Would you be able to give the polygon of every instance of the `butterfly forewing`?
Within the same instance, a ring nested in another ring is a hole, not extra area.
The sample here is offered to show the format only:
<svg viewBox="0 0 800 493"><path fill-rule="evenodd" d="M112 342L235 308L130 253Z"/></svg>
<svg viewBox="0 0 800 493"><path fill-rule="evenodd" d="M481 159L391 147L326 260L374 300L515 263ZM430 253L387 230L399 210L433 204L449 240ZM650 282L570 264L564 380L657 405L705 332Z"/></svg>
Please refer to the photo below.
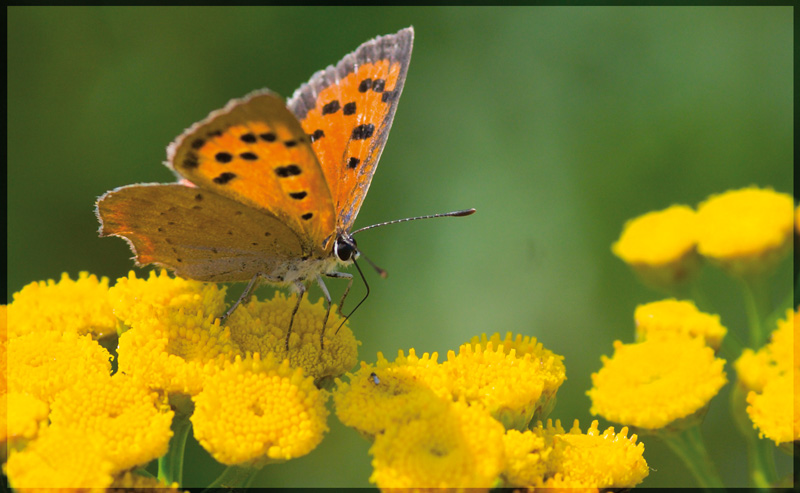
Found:
<svg viewBox="0 0 800 493"><path fill-rule="evenodd" d="M292 113L288 111L283 101L269 91L263 90L251 94L240 100L233 100L224 109L211 113L209 117L190 128L168 148L168 165L181 176L198 186L234 200L248 207L269 211L273 216L298 233L301 238L319 250L323 250L322 242L334 233L335 219L332 198L324 175L310 144L310 140Z"/></svg>
<svg viewBox="0 0 800 493"><path fill-rule="evenodd" d="M249 281L256 273L271 274L282 271L286 264L310 255L298 234L279 219L267 212L199 188L175 184L144 184L122 187L108 192L98 200L97 211L101 224L100 236L114 235L126 238L133 248L137 262L141 265L153 263L173 269L181 277L212 282Z"/></svg>
<svg viewBox="0 0 800 493"><path fill-rule="evenodd" d="M368 189L389 132L406 76L413 43L413 28L406 28L393 35L378 37L362 45L354 52L346 56L337 64L315 74L308 83L301 86L286 104L297 117L310 140L330 188L336 215L336 227L339 232L349 230L354 222Z"/></svg>

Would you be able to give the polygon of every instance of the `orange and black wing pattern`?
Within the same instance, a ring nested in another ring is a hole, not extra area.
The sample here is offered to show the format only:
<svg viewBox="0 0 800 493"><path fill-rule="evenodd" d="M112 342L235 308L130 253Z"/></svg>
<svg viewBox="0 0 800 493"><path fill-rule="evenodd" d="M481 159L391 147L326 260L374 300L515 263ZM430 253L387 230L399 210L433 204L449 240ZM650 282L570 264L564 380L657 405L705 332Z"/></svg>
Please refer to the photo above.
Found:
<svg viewBox="0 0 800 493"><path fill-rule="evenodd" d="M370 184L389 133L407 73L413 43L414 29L410 27L391 35L381 36L363 44L355 51L347 55L337 64L318 72L292 96L287 105L301 123L321 166L330 190L336 217L336 231L348 231L352 227Z"/></svg>

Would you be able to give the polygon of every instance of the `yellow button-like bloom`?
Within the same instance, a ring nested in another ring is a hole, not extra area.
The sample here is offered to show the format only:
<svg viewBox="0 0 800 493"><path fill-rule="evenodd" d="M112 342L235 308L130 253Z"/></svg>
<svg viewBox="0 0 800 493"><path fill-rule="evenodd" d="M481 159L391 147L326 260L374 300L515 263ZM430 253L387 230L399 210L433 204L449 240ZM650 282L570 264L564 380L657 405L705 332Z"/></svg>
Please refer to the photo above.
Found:
<svg viewBox="0 0 800 493"><path fill-rule="evenodd" d="M677 335L684 335L703 338L706 344L717 350L727 332L726 328L720 324L720 316L700 312L692 301L680 301L673 299L668 299L637 306L634 316L636 327L637 340L643 340L655 337L673 337Z"/></svg>
<svg viewBox="0 0 800 493"><path fill-rule="evenodd" d="M118 349L119 371L144 379L152 389L159 389L171 394L178 393L193 395L201 391L206 375L215 373L225 362L241 352L231 338L230 329L219 326L219 320L213 320L213 316L203 314L203 310L186 313L182 310L161 310L158 314L136 321L132 327L120 336Z"/></svg>
<svg viewBox="0 0 800 493"><path fill-rule="evenodd" d="M505 487L542 487L547 476L549 468L548 459L554 449L550 446L546 446L546 441L543 435L530 430L520 431L514 429L506 430L504 437L506 464L502 475Z"/></svg>
<svg viewBox="0 0 800 493"><path fill-rule="evenodd" d="M795 356L800 353L799 341L796 336L798 320L797 313L787 309L787 318L779 321L777 329L772 333L770 342L756 352L746 348L735 364L740 384L750 391L747 396L747 412L762 437L767 437L779 444L794 441L800 439L800 372L800 359Z"/></svg>
<svg viewBox="0 0 800 493"><path fill-rule="evenodd" d="M50 427L68 428L103 438L103 455L113 462L112 472L117 473L148 462L165 454L172 434L170 427L174 413L170 409L165 399L147 388L141 381L121 373L111 376L97 375L74 382L72 386L57 395L51 406Z"/></svg>
<svg viewBox="0 0 800 493"><path fill-rule="evenodd" d="M293 321L287 356L285 346L286 332L289 326L292 312L296 304L296 295L287 296L277 291L272 300L262 301L252 300L245 305L238 307L226 322L231 331L231 336L244 353L274 354L281 358L288 358L292 367L301 367L306 375L311 376L319 382L331 381L354 367L357 362L357 342L346 323L337 331L343 320L336 313L336 306L332 307L325 329L324 348L321 348L320 335L326 310L323 299L312 305L307 298L303 299Z"/></svg>
<svg viewBox="0 0 800 493"><path fill-rule="evenodd" d="M52 427L45 430L37 440L31 442L23 451L17 452L12 450L9 459L3 467L11 487L18 491L29 489L59 491L74 491L78 489L90 492L104 492L106 487L112 484L113 478L112 474L113 464L104 454L105 441L100 437L69 428Z"/></svg>
<svg viewBox="0 0 800 493"><path fill-rule="evenodd" d="M10 392L20 392L27 393L49 404L57 393L79 381L97 374L107 376L111 371L110 354L88 335L81 336L74 332L49 332L31 333L12 338L8 342L8 388Z"/></svg>
<svg viewBox="0 0 800 493"><path fill-rule="evenodd" d="M445 408L441 412L423 419L415 419L397 427L387 429L385 433L376 436L370 451L373 456L373 473L369 479L383 490L403 490L426 491L438 488L471 488L485 491L497 484L504 462L503 427L478 406L469 406L462 402L455 402Z"/></svg>
<svg viewBox="0 0 800 493"><path fill-rule="evenodd" d="M219 316L224 312L226 287L221 289L215 284L170 277L164 269L158 274L151 270L147 279L139 279L134 272L130 271L128 277L119 278L113 287L109 289L109 297L115 315L127 327L134 326L140 321L158 318L165 311L177 312L183 309L185 313L193 315L199 313L206 316Z"/></svg>
<svg viewBox="0 0 800 493"><path fill-rule="evenodd" d="M263 360L257 355L243 359L237 357L235 362L208 378L202 391L194 397L195 409L191 419L196 439L217 461L229 465L258 466L271 462L287 460L307 454L319 444L328 428L326 422L328 412L325 406L326 393L315 388L312 377L305 377L301 368L292 369L287 360L279 364L271 354Z"/></svg>
<svg viewBox="0 0 800 493"><path fill-rule="evenodd" d="M698 251L703 255L713 259L730 272L738 275L764 271L773 266L788 252L792 236L794 216L794 203L790 195L756 187L751 187L711 196L698 207Z"/></svg>
<svg viewBox="0 0 800 493"><path fill-rule="evenodd" d="M591 414L602 416L611 421L646 429L660 429L679 419L686 418L704 410L710 400L727 381L723 370L725 361L714 356L714 351L698 339L677 336L669 339L655 339L633 344L614 343L615 353L612 358L602 356L603 368L592 376L593 388L587 392L592 401Z"/></svg>
<svg viewBox="0 0 800 493"><path fill-rule="evenodd" d="M46 426L49 409L47 403L27 393L13 392L0 395L0 445L6 445L18 449L22 448L31 440L36 438L40 431Z"/></svg>
<svg viewBox="0 0 800 493"><path fill-rule="evenodd" d="M563 361L564 356L558 355L547 349L534 337L518 334L514 336L511 332L507 332L505 338L501 340L499 332L488 338L483 334L479 337L473 337L470 343L474 349L479 343L485 348L490 341L494 347L501 348L508 355L513 348L518 358L524 357L528 354L539 361L538 378L541 378L544 384L539 409L536 413L536 419L543 420L549 413L550 409L555 402L555 394L566 378L566 371Z"/></svg>
<svg viewBox="0 0 800 493"><path fill-rule="evenodd" d="M577 421L569 433L557 435L554 439L565 446L555 446L553 454L549 458L555 479L544 486L563 486L568 484L572 487L607 488L631 488L642 482L649 472L647 465L643 457L644 445L637 442L637 436L633 434L627 438L628 429L624 426L617 435L611 427L602 432L598 428L598 421L594 420L585 435L581 433Z"/></svg>
<svg viewBox="0 0 800 493"><path fill-rule="evenodd" d="M690 207L682 205L674 205L664 210L650 212L626 222L619 240L612 245L612 252L632 267L645 282L661 286L670 286L684 281L691 277L697 268L696 248L698 235L696 219L696 214Z"/></svg>
<svg viewBox="0 0 800 493"><path fill-rule="evenodd" d="M355 428L363 435L371 439L391 428L395 428L410 421L440 414L453 398L446 385L446 375L437 361L437 354L430 355L426 353L420 358L416 356L415 351L411 349L407 358L401 350L395 362L389 363L379 352L377 365L363 363L358 371L349 375L349 384L337 379L337 387L333 394L338 418L345 425Z"/></svg>
<svg viewBox="0 0 800 493"><path fill-rule="evenodd" d="M458 356L452 351L448 352L447 360L441 366L448 376L454 398L464 398L469 405L479 404L487 409L491 415L507 428L525 429L540 405L544 383L540 370L541 363L529 353L518 358L513 347L506 355L502 346L496 350L490 341L485 350L479 345L461 345Z"/></svg>
<svg viewBox="0 0 800 493"><path fill-rule="evenodd" d="M50 280L30 283L13 295L13 303L8 306L8 321L9 337L44 331L73 332L80 335L91 334L97 337L114 333L117 323L108 300L108 279L104 277L100 280L95 276L82 271L76 281L71 280L67 273L63 273L60 282Z"/></svg>

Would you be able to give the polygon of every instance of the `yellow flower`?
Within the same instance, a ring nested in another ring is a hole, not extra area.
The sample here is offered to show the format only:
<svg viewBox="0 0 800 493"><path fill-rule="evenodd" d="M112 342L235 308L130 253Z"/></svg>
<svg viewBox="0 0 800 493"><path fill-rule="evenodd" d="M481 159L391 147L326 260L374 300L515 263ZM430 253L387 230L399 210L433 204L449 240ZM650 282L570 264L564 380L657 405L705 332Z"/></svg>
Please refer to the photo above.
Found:
<svg viewBox="0 0 800 493"><path fill-rule="evenodd" d="M349 384L337 379L337 387L333 394L337 415L340 421L347 426L355 428L363 435L371 439L390 428L394 428L410 421L440 414L452 399L445 381L446 375L436 361L438 355L425 353L422 358L416 356L415 351L411 349L407 358L401 350L395 362L389 363L379 352L377 365L361 364L361 368L354 374L349 374Z"/></svg>
<svg viewBox="0 0 800 493"><path fill-rule="evenodd" d="M74 332L42 332L23 335L8 340L8 388L10 392L20 392L27 393L49 404L57 393L79 381L94 375L109 375L111 369L109 353L88 335L81 336Z"/></svg>
<svg viewBox="0 0 800 493"><path fill-rule="evenodd" d="M619 240L612 245L612 252L632 267L646 283L658 286L671 286L689 279L697 269L698 265L695 249L698 235L696 220L696 214L690 207L682 205L674 205L664 210L650 212L626 222Z"/></svg>
<svg viewBox="0 0 800 493"><path fill-rule="evenodd" d="M89 434L70 428L52 427L46 429L37 440L30 442L26 448L19 452L12 450L9 459L3 466L11 487L18 491L29 489L48 489L66 491L73 491L79 488L85 491L101 492L112 483L112 475L113 463L104 455L105 439L93 434Z"/></svg>
<svg viewBox="0 0 800 493"><path fill-rule="evenodd" d="M462 402L454 402L435 415L422 419L416 419L389 429L383 434L377 435L370 451L373 456L373 473L369 479L383 490L393 489L424 491L440 488L472 488L487 490L496 484L504 464L503 427L479 407L471 407Z"/></svg>
<svg viewBox="0 0 800 493"><path fill-rule="evenodd" d="M20 450L31 440L35 439L42 429L46 427L49 409L47 403L27 393L12 392L1 396L2 401L0 405L0 435L0 444L9 446Z"/></svg>
<svg viewBox="0 0 800 493"><path fill-rule="evenodd" d="M148 279L138 279L132 270L127 277L118 278L113 287L109 289L109 297L115 315L128 327L135 325L140 321L159 317L164 311L179 312L182 308L185 313L192 315L199 313L216 317L224 313L226 287L221 289L215 284L170 277L164 269L157 275L155 271L150 271Z"/></svg>
<svg viewBox="0 0 800 493"><path fill-rule="evenodd" d="M703 255L716 261L724 268L730 272L738 275L762 272L775 265L788 251L791 243L794 215L794 204L791 196L768 188L749 187L711 196L698 207L698 251Z"/></svg>
<svg viewBox="0 0 800 493"><path fill-rule="evenodd" d="M291 459L307 454L319 444L328 428L326 422L328 412L325 406L326 393L315 388L312 377L305 377L301 368L291 369L287 360L280 364L269 354L263 361L257 354L244 359L239 358L208 379L202 391L194 397L195 411L191 418L196 439L217 461L229 465L259 466L267 463Z"/></svg>
<svg viewBox="0 0 800 493"><path fill-rule="evenodd" d="M113 376L96 375L75 381L72 386L57 395L51 406L50 427L67 428L103 438L103 455L114 463L112 472L117 473L148 462L166 453L172 433L170 428L174 414L169 408L165 400L156 393L147 389L143 382L122 373L118 373Z"/></svg>
<svg viewBox="0 0 800 493"><path fill-rule="evenodd" d="M144 491L155 491L152 489L157 488L161 491L178 491L178 484L174 483L170 485L167 485L155 478L145 476L128 471L116 477L111 485L106 491L106 493L134 493Z"/></svg>
<svg viewBox="0 0 800 493"><path fill-rule="evenodd" d="M680 301L673 299L668 299L637 306L634 316L636 325L637 340L643 340L655 337L672 337L676 335L686 335L692 337L702 337L707 345L718 350L727 331L725 327L721 325L719 315L713 315L700 312L692 301Z"/></svg>
<svg viewBox="0 0 800 493"><path fill-rule="evenodd" d="M80 335L91 334L98 338L108 334L113 334L116 328L116 320L108 300L108 279L104 277L98 281L97 277L81 271L77 281L71 280L67 273L63 273L60 282L52 280L31 283L13 295L14 302L8 307L8 319L9 338L34 332L52 331L63 332L73 332Z"/></svg>
<svg viewBox="0 0 800 493"><path fill-rule="evenodd" d="M163 390L169 394L179 393L193 395L201 390L206 376L218 370L226 360L232 360L235 355L241 354L238 347L232 340L229 327L220 327L218 320L212 320L214 315L204 315L203 310L186 313L182 310L161 310L158 314L136 321L131 328L120 336L118 349L119 371L145 379L150 388Z"/></svg>
<svg viewBox="0 0 800 493"><path fill-rule="evenodd" d="M507 332L505 338L501 340L498 332L487 338L485 333L478 337L473 337L470 343L474 349L479 343L486 347L490 341L495 347L500 348L507 354L514 348L519 359L528 354L539 361L538 377L542 379L544 384L540 408L537 412L536 419L545 419L555 402L555 394L566 378L566 371L563 361L564 357L544 348L542 344L536 338L519 334L513 336L511 332Z"/></svg>
<svg viewBox="0 0 800 493"><path fill-rule="evenodd" d="M346 323L337 331L342 319L336 314L336 306L332 307L325 329L324 350L320 344L320 334L326 309L323 298L313 305L306 299L302 300L293 322L288 357L292 367L302 367L306 375L312 376L320 382L327 382L353 368L357 362L357 342ZM241 306L231 315L226 324L231 329L231 336L244 353L259 353L263 355L273 353L282 358L286 357L285 338L292 312L296 303L296 295L287 296L277 291L272 300L264 301L251 300L248 304Z"/></svg>
<svg viewBox="0 0 800 493"><path fill-rule="evenodd" d="M762 437L770 438L778 444L800 440L800 358L795 357L800 351L796 337L798 318L793 310L787 310L786 320L779 320L777 329L772 333L770 342L756 352L747 348L735 363L739 381L745 388L750 390L747 396L747 412Z"/></svg>
<svg viewBox="0 0 800 493"><path fill-rule="evenodd" d="M545 380L540 375L540 361L529 353L518 358L513 347L506 355L502 346L495 351L490 341L484 351L479 343L474 349L470 344L460 346L458 357L452 350L448 352L448 360L441 365L448 376L452 394L456 399L462 397L471 405L478 403L487 409L491 415L507 428L525 429L539 407Z"/></svg>
<svg viewBox="0 0 800 493"><path fill-rule="evenodd" d="M795 371L784 373L766 383L761 393L750 391L747 396L747 412L754 424L754 427L759 429L759 436L772 439L776 445L800 440L800 369L793 369Z"/></svg>
<svg viewBox="0 0 800 493"><path fill-rule="evenodd" d="M504 443L506 459L506 463L503 473L504 487L542 487L548 471L548 460L553 448L546 445L544 435L528 430L523 432L513 429L509 429L504 436Z"/></svg>
<svg viewBox="0 0 800 493"><path fill-rule="evenodd" d="M631 488L642 482L649 472L647 465L643 457L644 445L636 442L638 437L634 434L627 438L628 428L624 426L617 435L612 426L601 433L598 428L598 421L593 421L586 434L582 434L576 421L569 433L557 435L555 441L562 442L565 446L556 446L550 458L551 470L554 476L561 476L545 486L555 486L569 484L573 487L606 488Z"/></svg>
<svg viewBox="0 0 800 493"><path fill-rule="evenodd" d="M725 361L714 357L714 351L698 339L677 336L669 339L651 340L633 344L614 343L615 353L612 358L602 357L603 367L599 372L592 374L593 388L587 392L592 401L591 414L601 415L608 420L645 429L660 429L681 418L687 418L704 411L707 404L727 381L723 369Z"/></svg>

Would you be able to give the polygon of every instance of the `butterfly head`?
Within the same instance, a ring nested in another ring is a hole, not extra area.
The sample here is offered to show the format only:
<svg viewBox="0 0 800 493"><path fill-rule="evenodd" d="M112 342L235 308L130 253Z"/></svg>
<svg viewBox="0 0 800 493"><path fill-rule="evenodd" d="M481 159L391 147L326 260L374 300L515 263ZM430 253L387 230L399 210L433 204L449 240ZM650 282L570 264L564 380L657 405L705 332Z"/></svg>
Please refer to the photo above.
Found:
<svg viewBox="0 0 800 493"><path fill-rule="evenodd" d="M333 246L333 252L338 259L344 262L349 262L358 258L360 254L355 239L348 233L343 233L338 235Z"/></svg>

